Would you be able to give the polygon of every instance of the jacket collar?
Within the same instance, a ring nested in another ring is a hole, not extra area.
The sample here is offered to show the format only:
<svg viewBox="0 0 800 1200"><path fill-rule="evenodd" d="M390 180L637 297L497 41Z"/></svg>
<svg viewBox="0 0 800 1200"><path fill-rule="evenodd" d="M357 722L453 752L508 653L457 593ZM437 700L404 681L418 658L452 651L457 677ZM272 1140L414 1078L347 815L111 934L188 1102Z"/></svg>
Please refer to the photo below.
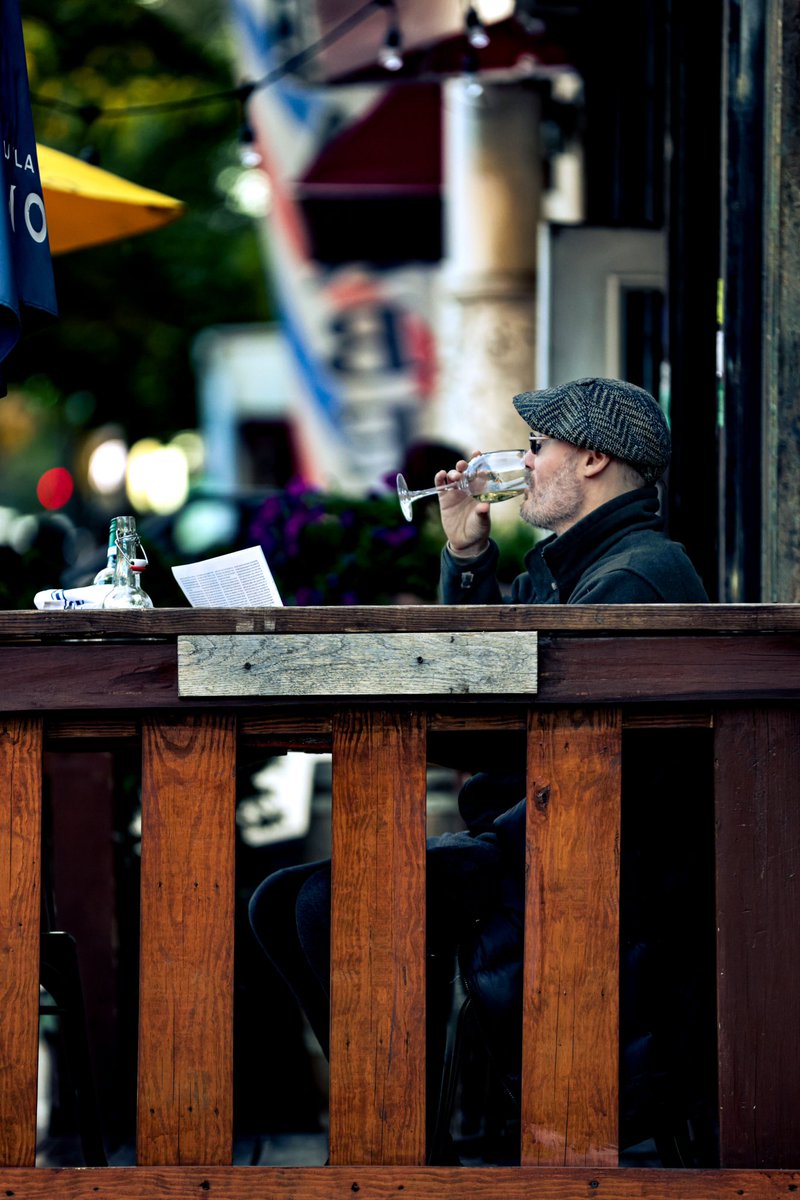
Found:
<svg viewBox="0 0 800 1200"><path fill-rule="evenodd" d="M552 535L533 548L529 555L541 555L556 584L561 603L567 600L586 571L611 551L618 542L633 531L662 530L663 524L659 511L659 496L656 487L644 487L624 493L594 510L561 535Z"/></svg>

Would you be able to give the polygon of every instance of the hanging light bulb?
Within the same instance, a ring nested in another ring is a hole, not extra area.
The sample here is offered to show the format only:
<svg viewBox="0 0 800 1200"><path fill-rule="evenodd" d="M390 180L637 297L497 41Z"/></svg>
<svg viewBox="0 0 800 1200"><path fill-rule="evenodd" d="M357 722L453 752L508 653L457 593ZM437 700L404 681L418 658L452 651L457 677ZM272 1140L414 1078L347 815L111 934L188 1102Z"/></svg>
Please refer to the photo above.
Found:
<svg viewBox="0 0 800 1200"><path fill-rule="evenodd" d="M395 4L394 0L374 0L376 6L386 11L387 17L387 29L384 41L378 52L378 61L383 68L393 72L401 69L403 65L402 50L402 38L398 22Z"/></svg>
<svg viewBox="0 0 800 1200"><path fill-rule="evenodd" d="M402 41L400 31L396 24L392 23L387 31L384 42L379 51L378 58L381 65L384 69L391 71L398 71L403 67L402 48Z"/></svg>
<svg viewBox="0 0 800 1200"><path fill-rule="evenodd" d="M256 168L262 164L262 157L257 147L254 133L246 118L239 129L239 155L242 166L249 169Z"/></svg>
<svg viewBox="0 0 800 1200"><path fill-rule="evenodd" d="M256 88L256 84L252 81L248 80L241 83L238 88L238 96L241 106L241 123L239 129L239 157L242 166L247 169L258 167L262 164L262 156L257 146L255 135L248 119L248 102Z"/></svg>
<svg viewBox="0 0 800 1200"><path fill-rule="evenodd" d="M462 65L465 79L464 91L468 99L473 102L477 101L483 94L484 90L479 78L479 64L478 57L474 49L470 48L464 56Z"/></svg>
<svg viewBox="0 0 800 1200"><path fill-rule="evenodd" d="M470 45L476 49L483 49L487 47L490 41L489 37L477 11L472 4L467 9L465 16L466 35Z"/></svg>

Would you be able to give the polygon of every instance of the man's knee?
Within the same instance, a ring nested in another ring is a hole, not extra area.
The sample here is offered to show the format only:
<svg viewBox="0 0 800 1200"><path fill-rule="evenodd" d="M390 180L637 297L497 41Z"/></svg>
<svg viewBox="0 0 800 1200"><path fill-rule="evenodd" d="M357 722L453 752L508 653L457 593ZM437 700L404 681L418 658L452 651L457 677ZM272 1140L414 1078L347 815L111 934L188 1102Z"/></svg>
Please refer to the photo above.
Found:
<svg viewBox="0 0 800 1200"><path fill-rule="evenodd" d="M473 921L493 906L497 899L500 880L503 873L503 863L495 838L490 834L474 837L466 833L455 833L429 839L427 846L427 882L429 917L434 913L456 926Z"/></svg>
<svg viewBox="0 0 800 1200"><path fill-rule="evenodd" d="M248 913L251 926L262 947L269 939L269 933L276 921L286 920L285 902L281 904L282 890L279 877L283 872L278 872L264 879L253 893L249 902Z"/></svg>
<svg viewBox="0 0 800 1200"><path fill-rule="evenodd" d="M249 917L251 926L259 942L267 953L280 944L290 931L293 935L296 928L296 911L298 895L313 869L306 865L283 868L271 874L256 888L249 902Z"/></svg>
<svg viewBox="0 0 800 1200"><path fill-rule="evenodd" d="M295 910L296 927L299 942L308 961L318 976L327 984L330 964L331 898L331 878L330 867L325 865L307 878L298 892Z"/></svg>

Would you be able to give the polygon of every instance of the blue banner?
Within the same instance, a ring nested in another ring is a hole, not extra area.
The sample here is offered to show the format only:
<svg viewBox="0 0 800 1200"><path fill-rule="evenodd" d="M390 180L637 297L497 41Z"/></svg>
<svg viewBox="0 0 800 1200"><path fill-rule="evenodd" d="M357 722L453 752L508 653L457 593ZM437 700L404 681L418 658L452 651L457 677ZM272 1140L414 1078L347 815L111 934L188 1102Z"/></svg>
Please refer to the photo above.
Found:
<svg viewBox="0 0 800 1200"><path fill-rule="evenodd" d="M44 317L58 315L31 107L26 59L18 0L0 0L0 127L2 134L2 193L0 197L0 364L15 346L23 332L41 322Z"/></svg>

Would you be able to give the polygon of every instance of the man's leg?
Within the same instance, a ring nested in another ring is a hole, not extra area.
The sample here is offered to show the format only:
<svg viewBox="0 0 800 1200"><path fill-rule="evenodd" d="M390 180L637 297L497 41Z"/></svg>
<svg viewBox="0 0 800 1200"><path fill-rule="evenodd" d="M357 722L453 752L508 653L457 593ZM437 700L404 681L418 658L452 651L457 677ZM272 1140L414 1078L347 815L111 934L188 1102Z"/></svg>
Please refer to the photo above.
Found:
<svg viewBox="0 0 800 1200"><path fill-rule="evenodd" d="M318 861L277 871L262 882L253 894L249 907L250 922L261 948L285 980L305 1014L326 1056L329 1048L330 884L330 861Z"/></svg>
<svg viewBox="0 0 800 1200"><path fill-rule="evenodd" d="M501 857L493 834L474 837L466 833L454 833L427 840L427 1038L429 1130L435 1120L439 1099L445 1043L456 967L455 956L458 944L494 906L499 895L501 879ZM331 887L330 860L284 869L267 878L257 889L250 902L250 920L261 947L285 979L305 1013L326 1056L329 1050Z"/></svg>

